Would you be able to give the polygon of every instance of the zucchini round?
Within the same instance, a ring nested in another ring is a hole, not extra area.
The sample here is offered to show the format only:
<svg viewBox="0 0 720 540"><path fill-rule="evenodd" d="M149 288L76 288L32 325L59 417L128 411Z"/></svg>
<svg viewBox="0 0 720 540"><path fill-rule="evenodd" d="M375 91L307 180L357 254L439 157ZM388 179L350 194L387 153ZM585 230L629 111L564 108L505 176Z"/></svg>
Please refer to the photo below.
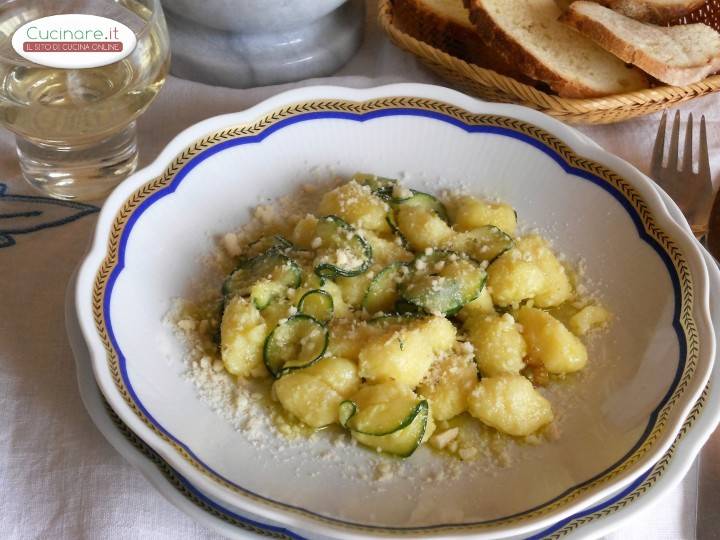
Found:
<svg viewBox="0 0 720 540"><path fill-rule="evenodd" d="M403 298L399 297L395 304L393 311L399 315L408 316L419 315L423 311L416 305L409 302Z"/></svg>
<svg viewBox="0 0 720 540"><path fill-rule="evenodd" d="M443 203L433 196L423 192L415 190L410 190L411 196L402 198L397 198L391 196L387 199L391 206L392 207L396 208L402 205L418 206L426 209L438 215L441 219L447 223L449 222L447 211Z"/></svg>
<svg viewBox="0 0 720 540"><path fill-rule="evenodd" d="M348 428L348 422L357 412L357 404L350 400L346 400L341 402L339 406L339 422L342 427Z"/></svg>
<svg viewBox="0 0 720 540"><path fill-rule="evenodd" d="M366 173L357 173L352 176L351 180L353 180L359 184L366 185L371 189L373 193L381 192L387 190L392 190L393 186L397 184L397 180Z"/></svg>
<svg viewBox="0 0 720 540"><path fill-rule="evenodd" d="M394 401L370 406L361 412L357 404L349 400L341 402L339 413L340 422L342 426L356 433L377 436L387 435L398 431L408 426L414 419L422 402L412 403L408 409L408 403L401 401Z"/></svg>
<svg viewBox="0 0 720 540"><path fill-rule="evenodd" d="M386 215L386 221L394 235L399 238L401 243L402 247L409 249L409 244L407 240L400 230L397 224L394 213L394 209L391 207L388 211Z"/></svg>
<svg viewBox="0 0 720 540"><path fill-rule="evenodd" d="M465 253L476 260L491 262L514 246L514 241L509 235L494 225L488 225L466 232L457 234L452 240L450 247L457 251Z"/></svg>
<svg viewBox="0 0 720 540"><path fill-rule="evenodd" d="M309 315L324 324L332 319L334 312L334 303L333 298L329 292L319 289L314 289L303 294L298 303L297 308L299 312Z"/></svg>
<svg viewBox="0 0 720 540"><path fill-rule="evenodd" d="M273 300L285 294L288 288L295 288L300 285L302 277L302 270L296 262L273 247L268 251L250 259L242 260L235 271L223 282L222 293L226 299L237 295L250 296L257 309L262 310Z"/></svg>
<svg viewBox="0 0 720 540"><path fill-rule="evenodd" d="M276 235L264 236L249 244L247 248L246 258L256 256L267 252L274 249L286 254L290 250L293 248L293 244L281 235L277 234Z"/></svg>
<svg viewBox="0 0 720 540"><path fill-rule="evenodd" d="M322 358L327 349L329 338L329 331L324 325L314 318L305 314L296 314L279 323L266 338L263 349L263 360L268 370L274 378L278 378L287 373L310 366Z"/></svg>
<svg viewBox="0 0 720 540"><path fill-rule="evenodd" d="M475 261L451 251L435 250L432 254L419 256L412 267L411 274L400 287L400 293L403 299L429 313L451 315L457 312L466 304L478 297L484 286L487 276L485 270Z"/></svg>
<svg viewBox="0 0 720 540"><path fill-rule="evenodd" d="M362 307L370 314L381 312L388 313L392 311L399 297L398 286L404 277L403 268L407 268L406 265L400 262L395 262L382 269L373 279L370 283L363 299Z"/></svg>
<svg viewBox="0 0 720 540"><path fill-rule="evenodd" d="M421 400L414 405L409 412L396 421L386 421L378 415L371 415L360 425L356 425L360 412L356 404L351 401L345 401L340 404L339 415L341 425L351 431L355 439L362 444L381 451L401 457L408 457L419 447L423 440L428 425L429 405L426 400ZM400 408L395 407L394 413L399 412Z"/></svg>
<svg viewBox="0 0 720 540"><path fill-rule="evenodd" d="M321 277L351 277L359 275L367 271L372 262L372 249L369 243L357 233L354 228L339 217L330 215L319 219L316 230L316 235L321 241L318 255L315 260L315 273Z"/></svg>

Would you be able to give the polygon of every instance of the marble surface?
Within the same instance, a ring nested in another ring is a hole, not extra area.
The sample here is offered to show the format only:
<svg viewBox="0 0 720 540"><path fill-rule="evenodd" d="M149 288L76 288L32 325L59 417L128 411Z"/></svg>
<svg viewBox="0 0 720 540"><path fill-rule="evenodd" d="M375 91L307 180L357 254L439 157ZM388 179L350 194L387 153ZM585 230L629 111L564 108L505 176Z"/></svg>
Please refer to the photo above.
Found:
<svg viewBox="0 0 720 540"><path fill-rule="evenodd" d="M348 0L181 0L161 0L165 11L184 18L206 27L220 30L249 33L262 33L283 31L306 25L330 13Z"/></svg>
<svg viewBox="0 0 720 540"><path fill-rule="evenodd" d="M269 0L268 4L277 8L276 17L269 17L271 7L260 9L264 16L256 18L256 24L251 30L227 31L199 24L199 21L217 24L207 18L191 19L176 14L174 10L190 0L170 1L171 6L166 14L173 56L171 71L176 76L213 85L240 88L276 84L332 74L345 64L357 50L362 40L365 17L365 3L361 0L348 0L332 11L323 14L319 8L337 5L338 0L304 2L308 10L300 9L291 28L279 29L263 20L287 21L286 5L298 3L278 0ZM211 0L210 4L224 5L258 3ZM232 16L228 13L228 21L239 20L241 15ZM317 17L308 22L310 15ZM298 22L305 19L305 25Z"/></svg>

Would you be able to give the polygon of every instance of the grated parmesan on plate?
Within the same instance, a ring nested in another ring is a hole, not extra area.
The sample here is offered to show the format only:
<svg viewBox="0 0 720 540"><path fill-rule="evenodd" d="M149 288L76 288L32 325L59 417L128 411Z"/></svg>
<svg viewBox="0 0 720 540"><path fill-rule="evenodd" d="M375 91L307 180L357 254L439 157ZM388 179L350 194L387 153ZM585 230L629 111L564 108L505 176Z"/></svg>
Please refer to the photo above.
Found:
<svg viewBox="0 0 720 540"><path fill-rule="evenodd" d="M272 399L262 382L238 380L224 370L211 342L210 329L217 324L206 312L198 316L196 306L207 301L208 290L217 295L218 285L216 275L213 283L198 287L204 300L197 302L179 301L168 316L168 321L176 328L188 351L184 359L186 380L194 386L200 399L256 449L277 460L288 459L285 452L289 444L302 448L306 458L329 467L335 467L344 479L381 484L397 480L446 483L450 485L466 478L496 473L503 468L528 458L527 445L480 427L470 434L460 428L462 418L455 422L440 422L429 444L444 455L423 450L428 459L417 461L400 461L374 455L358 447L357 443L344 432L331 429L309 435L273 412L267 402ZM210 266L226 269L234 258L242 253L242 247L261 230L275 229L282 234L288 225L308 213L317 201L318 193L337 184L336 179L322 182L303 184L296 194L282 198L274 204L261 204L256 207L249 222L239 230L227 233L218 239L218 248L208 260ZM565 387L552 390L556 419L542 435L551 441L560 437L564 419L580 399L577 393ZM576 277L577 291L597 290L598 284L584 285L587 265L581 259ZM595 377L596 371L591 367L576 377L581 385ZM339 250L332 255L344 264L353 259L354 253ZM465 186L451 192L445 189L446 196L457 196L470 190ZM345 457L349 451L364 462L362 467ZM323 244L321 238L313 238L311 245L315 250ZM462 343L466 354L472 354L470 343ZM307 474L303 467L297 467L298 477ZM423 269L424 261L416 260L417 269ZM525 442L531 445L536 441L530 436ZM325 441L325 445L316 444L319 438ZM426 255L432 254L432 248L428 248Z"/></svg>

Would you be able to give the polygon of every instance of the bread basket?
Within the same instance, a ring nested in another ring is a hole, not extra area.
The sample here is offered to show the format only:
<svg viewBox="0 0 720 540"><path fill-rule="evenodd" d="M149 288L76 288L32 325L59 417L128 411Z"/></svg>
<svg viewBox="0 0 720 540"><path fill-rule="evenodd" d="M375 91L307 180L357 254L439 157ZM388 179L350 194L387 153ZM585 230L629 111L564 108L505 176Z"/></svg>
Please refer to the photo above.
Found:
<svg viewBox="0 0 720 540"><path fill-rule="evenodd" d="M417 56L431 69L458 89L486 100L520 104L536 109L569 123L584 124L602 124L618 122L657 111L688 100L720 90L720 74L711 76L700 82L682 87L664 85L633 92L589 99L563 98L498 73L481 65L467 62L415 38L399 29L393 22L393 0L379 0L379 23L397 46ZM677 23L702 22L720 31L720 0L708 0L706 4Z"/></svg>

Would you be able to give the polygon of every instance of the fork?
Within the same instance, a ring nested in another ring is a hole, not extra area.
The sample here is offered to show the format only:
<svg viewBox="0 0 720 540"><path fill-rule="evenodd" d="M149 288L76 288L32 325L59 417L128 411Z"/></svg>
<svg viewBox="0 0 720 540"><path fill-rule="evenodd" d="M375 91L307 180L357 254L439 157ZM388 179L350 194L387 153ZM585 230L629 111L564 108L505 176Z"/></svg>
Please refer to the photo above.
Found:
<svg viewBox="0 0 720 540"><path fill-rule="evenodd" d="M667 113L663 113L658 129L652 156L651 173L656 182L667 192L678 205L689 223L698 240L705 240L714 193L710 169L705 118L701 117L700 131L698 172L693 172L693 120L692 113L688 116L682 160L682 165L678 169L679 157L680 114L678 110L674 118L667 156L665 154L665 144ZM720 431L712 435L698 458L698 492L696 522L696 537L705 540L720 538L720 516L718 509L720 498Z"/></svg>
<svg viewBox="0 0 720 540"><path fill-rule="evenodd" d="M693 115L689 114L685 131L685 139L681 166L677 167L680 161L679 145L681 120L679 110L675 113L667 155L665 151L665 145L667 118L667 112L664 111L658 129L653 151L651 165L651 175L658 185L663 188L679 207L688 221L695 235L699 239L704 237L708 229L708 221L714 193L711 176L705 118L701 115L698 160L698 172L693 171Z"/></svg>

